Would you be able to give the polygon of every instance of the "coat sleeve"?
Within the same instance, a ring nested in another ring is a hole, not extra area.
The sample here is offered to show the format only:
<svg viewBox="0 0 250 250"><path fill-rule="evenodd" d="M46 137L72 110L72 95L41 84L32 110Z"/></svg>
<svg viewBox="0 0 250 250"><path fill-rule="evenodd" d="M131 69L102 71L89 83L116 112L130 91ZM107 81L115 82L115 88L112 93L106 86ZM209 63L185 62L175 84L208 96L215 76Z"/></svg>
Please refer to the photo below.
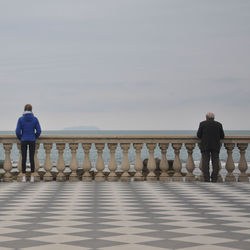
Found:
<svg viewBox="0 0 250 250"><path fill-rule="evenodd" d="M224 139L225 135L224 134L223 126L221 124L220 133L220 139Z"/></svg>
<svg viewBox="0 0 250 250"><path fill-rule="evenodd" d="M39 137L41 133L41 129L40 124L38 120L38 118L36 124L35 128L36 132L35 133L36 138L38 138Z"/></svg>
<svg viewBox="0 0 250 250"><path fill-rule="evenodd" d="M22 135L21 120L19 117L16 129L15 133L16 131L16 135L19 140L21 140Z"/></svg>
<svg viewBox="0 0 250 250"><path fill-rule="evenodd" d="M197 137L201 139L202 135L202 128L201 123L200 123L197 133Z"/></svg>

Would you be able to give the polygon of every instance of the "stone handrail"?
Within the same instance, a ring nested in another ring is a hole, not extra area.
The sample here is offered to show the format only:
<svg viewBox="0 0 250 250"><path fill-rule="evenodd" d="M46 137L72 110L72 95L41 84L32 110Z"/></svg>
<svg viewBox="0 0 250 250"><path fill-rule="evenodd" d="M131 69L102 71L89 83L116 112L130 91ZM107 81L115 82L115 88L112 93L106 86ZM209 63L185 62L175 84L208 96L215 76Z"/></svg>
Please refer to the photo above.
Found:
<svg viewBox="0 0 250 250"><path fill-rule="evenodd" d="M58 159L56 167L58 171L56 178L57 181L65 181L65 163L63 157L63 153L67 142L72 154L72 159L70 163L70 167L71 173L68 180L72 181L79 180L77 174L78 164L76 158L76 152L80 143L84 151L85 155L82 167L84 172L81 178L84 181L90 181L93 179L90 174L91 164L89 154L92 143L96 147L98 155L96 162L96 168L97 172L94 178L97 181L102 181L106 180L111 181L130 181L132 176L128 173L130 166L128 155L128 150L131 143L136 153L135 165L134 167L136 172L133 178L135 181L144 180L142 173L143 164L141 158L141 149L145 143L149 152L149 156L147 164L147 168L149 172L145 179L149 181L154 181L158 180L163 181L184 181L181 171L182 166L179 155L181 147L184 144L188 154L188 158L186 163L186 167L188 172L185 177L185 181L194 181L195 177L193 171L195 167L192 154L196 144L200 142L196 136L170 135L42 135L37 141L37 145L43 143L46 156L43 168L46 170L42 180L49 181L53 180L51 170L53 166L50 157L50 152L54 143L58 151ZM228 172L224 181L236 181L234 174L235 167L232 156L232 150L236 147L240 150L240 158L238 166L240 173L238 181L248 181L248 177L246 173L248 167L246 161L245 152L250 142L250 136L226 136L223 142L228 154L225 168ZM20 153L20 142L14 135L0 135L0 142L3 146L5 153L4 169L5 173L3 177L3 181L12 181L11 171L12 167L11 162L10 153L12 145L16 143ZM115 158L115 153L118 143L123 151L122 168L122 173L119 177L116 172L117 168L117 164ZM169 166L166 153L170 144L172 145L175 156L173 163L173 177L168 174ZM108 176L105 176L103 171L105 167L102 155L105 145L107 145L110 151L110 158L108 166L110 172ZM158 144L161 151L160 169L161 171L159 178L155 175L156 165L154 157L154 151ZM38 162L36 149L35 160L36 165L35 174L36 181L40 181L40 175L37 173L40 167ZM21 172L21 154L20 154L18 166L19 172ZM20 180L21 174L20 173L18 180ZM202 180L202 173L199 179ZM201 162L199 167L201 168Z"/></svg>
<svg viewBox="0 0 250 250"><path fill-rule="evenodd" d="M170 143L174 142L179 143L183 143L187 142L194 143L198 143L199 139L195 136L189 135L41 135L37 141L38 143L51 142L55 143L59 142L63 142L67 143L71 142L78 143L85 142L89 143L93 143L97 141L102 143L113 142L123 143L127 142L131 143L140 142L150 142L157 143L161 142ZM222 143L250 143L250 136L245 135L243 136L226 136L224 140L221 140ZM0 135L0 143L15 143L19 142L15 135Z"/></svg>

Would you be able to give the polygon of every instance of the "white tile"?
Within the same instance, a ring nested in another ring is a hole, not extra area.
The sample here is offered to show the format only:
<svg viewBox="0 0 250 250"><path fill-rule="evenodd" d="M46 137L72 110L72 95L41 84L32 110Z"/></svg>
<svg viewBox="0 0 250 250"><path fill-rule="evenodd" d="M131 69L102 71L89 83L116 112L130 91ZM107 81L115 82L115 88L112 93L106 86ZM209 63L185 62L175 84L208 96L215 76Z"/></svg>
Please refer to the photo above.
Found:
<svg viewBox="0 0 250 250"><path fill-rule="evenodd" d="M116 209L109 211L105 211L102 213L106 214L110 214L115 215L113 214L121 215L119 214L126 215L133 215L140 214L143 212L141 211L137 211L121 210L114 210Z"/></svg>
<svg viewBox="0 0 250 250"><path fill-rule="evenodd" d="M86 216L81 216L66 214L68 215L64 214L66 215L62 215L48 216L43 218L45 218L53 220L61 220L59 221L64 220L66 221L71 220L78 220L78 219L80 220L85 219L90 217Z"/></svg>
<svg viewBox="0 0 250 250"><path fill-rule="evenodd" d="M109 222L103 222L99 224L105 225L120 226L128 227L139 226L149 225L153 223L144 222L134 221L111 221Z"/></svg>
<svg viewBox="0 0 250 250"><path fill-rule="evenodd" d="M181 241L193 243L204 244L208 244L212 245L222 243L227 243L236 241L228 238L214 237L208 236L196 235L198 236L189 236L181 237L171 238L171 240Z"/></svg>
<svg viewBox="0 0 250 250"><path fill-rule="evenodd" d="M124 234L126 235L118 235L120 236L105 237L100 239L107 240L120 242L127 243L141 243L149 241L155 241L160 239L158 238L152 237L148 237L136 235L128 235Z"/></svg>
<svg viewBox="0 0 250 250"><path fill-rule="evenodd" d="M181 221L193 221L205 219L207 218L201 217L188 216L180 215L173 215L173 216L157 217L157 219L167 220L176 221L174 220Z"/></svg>
<svg viewBox="0 0 250 250"><path fill-rule="evenodd" d="M89 231L89 229L85 229L69 227L58 227L54 228L55 227L51 228L48 228L36 230L32 230L34 231L47 233L56 234L67 234L80 232L84 232Z"/></svg>
<svg viewBox="0 0 250 250"><path fill-rule="evenodd" d="M0 242L6 242L10 241L19 240L19 238L13 237L1 236L0 234Z"/></svg>
<svg viewBox="0 0 250 250"><path fill-rule="evenodd" d="M120 227L118 228L112 228L104 229L100 229L100 231L115 233L126 234L138 234L154 232L157 230L146 229L142 228L128 227Z"/></svg>
<svg viewBox="0 0 250 250"><path fill-rule="evenodd" d="M127 244L125 245L121 245L109 247L98 248L98 249L103 250L170 250L167 248L163 248L150 246L144 245L131 244Z"/></svg>
<svg viewBox="0 0 250 250"><path fill-rule="evenodd" d="M21 250L90 250L90 248L76 246L60 244L48 244L50 245L46 245L31 247L21 248ZM1 250L1 247L0 249Z"/></svg>
<svg viewBox="0 0 250 250"><path fill-rule="evenodd" d="M178 250L238 250L238 248L232 248L219 246L213 245L201 245L194 247L195 246L191 247L183 248L178 248Z"/></svg>
<svg viewBox="0 0 250 250"><path fill-rule="evenodd" d="M85 212L83 208L81 212L77 211L65 210L57 210L48 212L48 214L54 214L59 216L60 215L64 216L65 215L70 215L68 216L73 215L79 215L79 213L89 214L91 212L86 211ZM64 209L63 207L62 209Z"/></svg>
<svg viewBox="0 0 250 250"><path fill-rule="evenodd" d="M86 240L90 238L76 236L61 234L53 234L53 235L37 237L32 237L32 240L43 241L41 242L56 243L64 243L73 241L77 241Z"/></svg>
<svg viewBox="0 0 250 250"><path fill-rule="evenodd" d="M31 215L39 213L36 211L30 211L20 209L22 208L17 209L15 206L15 209L10 210L6 211L0 211L0 214L5 215Z"/></svg>
<svg viewBox="0 0 250 250"><path fill-rule="evenodd" d="M220 215L225 217L226 216L234 217L234 216L238 217L237 216L239 217L242 216L246 216L250 214L248 213L243 212L231 211L226 211L226 209L224 208L220 208L222 209L218 212L208 212L208 214L215 215Z"/></svg>
<svg viewBox="0 0 250 250"><path fill-rule="evenodd" d="M1 228L13 226L24 225L32 224L29 222L27 222L23 221L25 222L11 221L1 221L0 224Z"/></svg>
<svg viewBox="0 0 250 250"><path fill-rule="evenodd" d="M245 229L247 230L241 230L233 231L233 232L241 234L249 234L250 236L250 229Z"/></svg>
<svg viewBox="0 0 250 250"><path fill-rule="evenodd" d="M124 221L136 220L146 218L148 217L144 216L130 215L125 214L121 214L119 215L115 215L109 216L99 217L102 218L114 220L126 220Z"/></svg>
<svg viewBox="0 0 250 250"><path fill-rule="evenodd" d="M182 210L177 210L171 211L173 210L169 211L158 211L154 212L155 214L166 215L174 216L177 215L181 216L190 215L198 214L195 212L185 211L184 209Z"/></svg>
<svg viewBox="0 0 250 250"><path fill-rule="evenodd" d="M6 215L4 216L0 216L0 224L1 226L1 221L10 221L19 220L28 219L31 217L29 216L15 215Z"/></svg>
<svg viewBox="0 0 250 250"><path fill-rule="evenodd" d="M86 222L68 221L60 221L56 220L58 221L43 222L39 224L41 224L50 226L65 227L75 226L82 225L90 224Z"/></svg>
<svg viewBox="0 0 250 250"><path fill-rule="evenodd" d="M225 232L223 231L210 229L202 228L197 228L199 227L195 228L196 227L192 228L187 227L188 228L181 228L169 230L164 230L167 231L177 233L187 234L194 235L205 235L209 234L220 233Z"/></svg>
<svg viewBox="0 0 250 250"><path fill-rule="evenodd" d="M122 205L117 204L114 206L109 206L111 205L107 206L102 206L103 209L112 210L112 211L115 210L119 210L117 211L122 210L126 210L124 211L136 209L134 206Z"/></svg>
<svg viewBox="0 0 250 250"><path fill-rule="evenodd" d="M0 236L1 234L5 234L14 233L26 231L24 230L13 228L4 227L0 227ZM1 222L0 221L0 226L1 226Z"/></svg>
<svg viewBox="0 0 250 250"><path fill-rule="evenodd" d="M12 250L12 248L0 247L0 250Z"/></svg>
<svg viewBox="0 0 250 250"><path fill-rule="evenodd" d="M189 227L187 228L194 227L199 227L210 226L214 224L206 223L197 222L187 221L177 221L175 222L169 222L159 223L162 225L179 226L177 227Z"/></svg>

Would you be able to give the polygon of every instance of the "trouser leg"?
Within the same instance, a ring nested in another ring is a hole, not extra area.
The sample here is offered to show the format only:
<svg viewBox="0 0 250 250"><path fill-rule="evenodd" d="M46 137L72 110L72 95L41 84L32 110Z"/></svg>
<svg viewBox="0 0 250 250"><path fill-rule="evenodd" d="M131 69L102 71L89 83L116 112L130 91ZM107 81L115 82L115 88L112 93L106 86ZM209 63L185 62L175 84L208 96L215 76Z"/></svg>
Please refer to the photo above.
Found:
<svg viewBox="0 0 250 250"><path fill-rule="evenodd" d="M30 161L31 169L31 173L34 173L35 167L34 159L35 149L35 142L30 142L29 145L29 153Z"/></svg>
<svg viewBox="0 0 250 250"><path fill-rule="evenodd" d="M202 152L202 169L205 182L209 182L210 181L209 166L210 156L210 152L206 151L204 152Z"/></svg>
<svg viewBox="0 0 250 250"><path fill-rule="evenodd" d="M26 168L27 152L27 142L23 141L21 142L21 146L22 162L22 172L23 174L26 173Z"/></svg>
<svg viewBox="0 0 250 250"><path fill-rule="evenodd" d="M213 169L211 177L213 182L216 182L218 178L219 168L219 152L212 151L214 152L211 152L212 163Z"/></svg>

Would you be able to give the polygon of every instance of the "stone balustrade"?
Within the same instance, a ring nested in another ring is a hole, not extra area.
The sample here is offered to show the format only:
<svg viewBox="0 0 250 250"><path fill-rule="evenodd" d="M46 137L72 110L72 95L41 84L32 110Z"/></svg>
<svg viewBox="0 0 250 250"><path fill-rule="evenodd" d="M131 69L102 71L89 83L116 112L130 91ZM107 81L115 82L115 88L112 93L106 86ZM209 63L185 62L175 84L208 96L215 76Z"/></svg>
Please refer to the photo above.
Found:
<svg viewBox="0 0 250 250"><path fill-rule="evenodd" d="M51 158L51 151L54 144L58 153L56 166L57 172L56 177L56 181L64 181L67 179L71 181L93 181L141 181L145 180L150 181L188 181L203 180L201 172L198 179L194 174L195 167L201 169L201 161L199 166L195 166L193 156L194 149L199 143L199 139L194 136L144 135L76 135L42 135L36 143L35 166L35 181L53 181L52 170L53 166ZM225 181L232 182L237 180L234 174L235 168L235 163L232 156L233 150L238 150L240 155L239 161L237 162L240 173L238 177L238 181L244 182L249 181L247 172L248 168L246 157L246 150L250 141L250 136L227 136L222 141L227 153L227 158L225 166L226 174ZM19 152L19 156L18 167L19 173L16 180L21 180L21 164L20 143L14 135L0 135L0 142L3 146L5 157L3 166L4 172L2 179L4 181L12 181L13 177L11 173L12 168L11 153L11 149L15 143ZM70 171L68 178L66 176L65 170L66 166L63 155L67 143L71 152L71 160L69 165ZM144 178L143 171L143 162L141 158L141 153L143 146L146 146L149 155L147 163L148 174ZM157 146L161 150L160 171L159 177L155 174L156 164L154 153ZM187 159L185 163L187 172L184 176L182 172L182 163L180 159L180 150L184 147L187 153ZM90 158L90 151L93 144L97 151L97 158L95 162L95 174L91 173L92 166L92 162ZM120 146L122 153L121 171L118 174L115 154L118 146ZM40 144L42 144L45 152L44 162L43 166L39 165L37 154ZM170 146L173 148L174 155L172 172L170 174L169 161L166 156ZM103 152L106 145L109 151L108 173L104 172L105 166L103 158ZM82 160L82 164L80 167L76 157L79 146L83 149ZM127 151L132 147L135 153L135 161L130 163ZM44 170L42 177L38 172L41 166ZM131 174L130 169L132 163L134 166L134 174ZM80 168L84 170L80 177L77 172Z"/></svg>

